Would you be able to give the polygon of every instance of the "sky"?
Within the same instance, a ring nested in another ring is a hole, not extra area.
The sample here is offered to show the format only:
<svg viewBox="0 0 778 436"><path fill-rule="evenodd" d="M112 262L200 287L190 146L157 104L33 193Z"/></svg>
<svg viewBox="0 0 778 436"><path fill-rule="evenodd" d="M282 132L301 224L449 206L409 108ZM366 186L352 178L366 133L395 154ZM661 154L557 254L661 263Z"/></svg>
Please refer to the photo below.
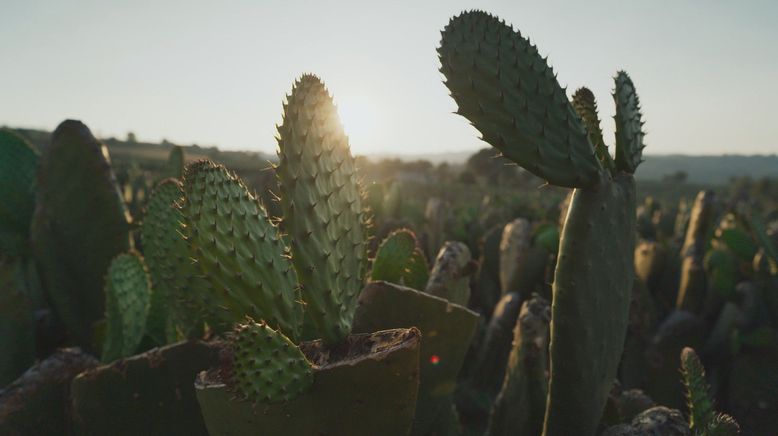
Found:
<svg viewBox="0 0 778 436"><path fill-rule="evenodd" d="M0 125L53 130L65 118L81 119L100 137L124 137L132 130L140 140L161 141L265 152L275 152L275 125L281 121L282 103L295 78L306 72L318 73L333 94L355 153L412 154L474 151L485 146L465 119L452 113L456 107L442 82L436 51L442 29L452 15L476 7L497 15L531 38L552 65L569 94L587 85L597 96L607 142L613 143L613 75L622 68L630 74L642 101L649 154L778 153L778 2L771 0L734 1L698 0L480 1L295 1L291 0L211 1L0 0Z"/></svg>

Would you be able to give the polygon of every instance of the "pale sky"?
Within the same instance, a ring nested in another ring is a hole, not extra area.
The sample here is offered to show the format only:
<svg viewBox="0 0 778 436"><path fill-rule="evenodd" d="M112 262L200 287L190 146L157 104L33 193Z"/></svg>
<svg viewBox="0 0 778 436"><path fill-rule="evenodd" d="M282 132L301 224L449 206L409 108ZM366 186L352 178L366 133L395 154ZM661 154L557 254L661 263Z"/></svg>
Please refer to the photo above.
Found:
<svg viewBox="0 0 778 436"><path fill-rule="evenodd" d="M296 77L307 71L320 75L334 95L355 153L427 153L473 151L485 146L465 119L450 113L456 108L441 80L436 50L442 29L451 16L474 6L496 14L532 38L554 67L569 94L585 84L597 95L608 143L613 143L612 76L621 68L630 73L643 103L649 153L778 153L778 1L591 0L587 1L380 1L212 1L0 0L0 125L52 129L64 118L82 119L97 135L124 137L131 130L142 140L216 145L221 148L274 152L275 123L280 122L282 101Z"/></svg>

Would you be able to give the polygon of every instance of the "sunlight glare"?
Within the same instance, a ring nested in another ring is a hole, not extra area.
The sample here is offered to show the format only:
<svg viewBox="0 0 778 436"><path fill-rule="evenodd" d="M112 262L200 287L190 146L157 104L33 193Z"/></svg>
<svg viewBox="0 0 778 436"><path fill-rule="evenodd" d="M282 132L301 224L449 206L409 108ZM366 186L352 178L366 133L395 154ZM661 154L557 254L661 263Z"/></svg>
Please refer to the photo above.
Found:
<svg viewBox="0 0 778 436"><path fill-rule="evenodd" d="M378 125L377 120L378 115L375 108L366 96L359 95L355 96L336 97L337 108L341 122L345 131L349 138L350 146L355 154L359 154L370 151L375 140Z"/></svg>

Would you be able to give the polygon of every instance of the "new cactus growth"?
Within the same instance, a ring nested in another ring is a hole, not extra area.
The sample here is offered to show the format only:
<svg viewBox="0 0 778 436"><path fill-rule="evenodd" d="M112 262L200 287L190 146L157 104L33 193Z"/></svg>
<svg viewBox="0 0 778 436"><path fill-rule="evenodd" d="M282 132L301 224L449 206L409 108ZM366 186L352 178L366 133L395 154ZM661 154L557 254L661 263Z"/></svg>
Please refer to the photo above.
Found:
<svg viewBox="0 0 778 436"><path fill-rule="evenodd" d="M311 317L323 339L331 345L340 342L349 334L367 263L366 240L366 217L363 211L360 189L356 179L354 159L350 152L348 139L344 132L331 96L318 77L308 74L296 81L284 107L283 122L278 128L278 147L279 163L277 171L281 193L281 203L284 215L283 229L290 234L292 258L302 289L303 298L307 306L305 315Z"/></svg>
<svg viewBox="0 0 778 436"><path fill-rule="evenodd" d="M419 247L414 233L407 229L399 229L386 237L379 247L373 262L370 279L372 281L387 281L407 286L416 289L423 289L428 280L427 262Z"/></svg>
<svg viewBox="0 0 778 436"><path fill-rule="evenodd" d="M87 350L94 350L93 325L104 316L104 277L112 258L129 249L128 218L104 145L94 138L88 128L81 122L69 120L59 125L52 137L52 142L40 159L37 182L36 209L31 227L31 236L34 255L51 304L65 325L72 340Z"/></svg>
<svg viewBox="0 0 778 436"><path fill-rule="evenodd" d="M27 250L30 224L35 205L35 176L38 159L38 152L32 145L8 129L0 129L0 184L3 200L0 204L0 253L11 255L19 255Z"/></svg>
<svg viewBox="0 0 778 436"><path fill-rule="evenodd" d="M425 292L448 300L453 303L466 306L470 297L469 276L475 272L475 264L471 259L471 255L467 246L460 242L446 241L438 253L425 288Z"/></svg>
<svg viewBox="0 0 778 436"><path fill-rule="evenodd" d="M240 180L221 166L208 161L198 161L186 167L184 179L185 200L180 207L185 219L184 234L189 244L190 251L200 271L209 281L214 290L212 294L218 296L218 305L233 322L239 322L247 315L257 319L262 319L275 328L279 328L294 340L298 338L302 329L303 308L298 295L297 276L287 256L287 250L279 234L278 228L269 221L265 209Z"/></svg>
<svg viewBox="0 0 778 436"><path fill-rule="evenodd" d="M576 434L594 435L616 372L624 342L632 283L636 199L633 173L641 159L643 136L638 100L629 77L623 72L617 73L614 97L616 101L616 157L613 169L602 165L581 119L572 106L550 67L534 45L495 16L473 10L454 17L443 31L439 54L445 82L458 106L458 113L466 117L482 134L484 140L502 151L503 155L554 185L575 188L561 237L554 282L551 334L551 376L544 432L546 436Z"/></svg>
<svg viewBox="0 0 778 436"><path fill-rule="evenodd" d="M109 362L134 354L144 336L151 297L151 284L143 258L136 251L116 256L110 264L106 278L106 332L102 352L102 362Z"/></svg>
<svg viewBox="0 0 778 436"><path fill-rule="evenodd" d="M687 347L681 351L681 371L687 399L687 405L689 413L688 418L689 426L695 435L706 436L737 436L740 432L737 422L728 415L715 412L713 402L705 376L705 370L694 349Z"/></svg>
<svg viewBox="0 0 778 436"><path fill-rule="evenodd" d="M263 322L259 323L249 321L236 327L232 333L231 343L232 361L226 378L230 386L239 398L255 402L271 403L288 401L296 397L309 388L313 381L313 372L311 364L299 348L280 332L273 329Z"/></svg>
<svg viewBox="0 0 778 436"><path fill-rule="evenodd" d="M576 112L583 122L590 142L594 146L597 156L601 163L605 168L612 168L614 164L604 140L601 129L596 100L594 95L587 87L581 87L573 95L572 100L572 104Z"/></svg>

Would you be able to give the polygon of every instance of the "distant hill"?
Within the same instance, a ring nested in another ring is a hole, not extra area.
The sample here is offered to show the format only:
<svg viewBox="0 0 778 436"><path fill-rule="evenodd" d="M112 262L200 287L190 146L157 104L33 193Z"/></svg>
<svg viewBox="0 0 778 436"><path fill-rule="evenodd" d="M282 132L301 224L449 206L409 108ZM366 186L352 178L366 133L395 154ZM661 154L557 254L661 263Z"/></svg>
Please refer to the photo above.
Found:
<svg viewBox="0 0 778 436"><path fill-rule="evenodd" d="M727 155L713 156L673 155L647 155L638 170L636 175L639 180L662 180L680 173L686 173L685 181L694 184L722 185L728 183L730 178L748 176L754 179L766 177L778 178L778 155ZM267 168L269 161L276 162L276 156L259 152L233 151L222 151L215 147L204 147L196 145L184 146L188 159L209 158L223 163L233 169ZM158 143L130 142L114 138L103 138L111 154L119 158L129 158L157 160L164 160L174 144L169 142ZM388 154L384 153L368 154L364 156L373 161L388 159L398 159L404 161L426 160L436 165L445 162L454 165L463 165L474 152L458 152L452 153L402 154ZM24 136L42 150L50 143L51 132L29 129L12 129Z"/></svg>

